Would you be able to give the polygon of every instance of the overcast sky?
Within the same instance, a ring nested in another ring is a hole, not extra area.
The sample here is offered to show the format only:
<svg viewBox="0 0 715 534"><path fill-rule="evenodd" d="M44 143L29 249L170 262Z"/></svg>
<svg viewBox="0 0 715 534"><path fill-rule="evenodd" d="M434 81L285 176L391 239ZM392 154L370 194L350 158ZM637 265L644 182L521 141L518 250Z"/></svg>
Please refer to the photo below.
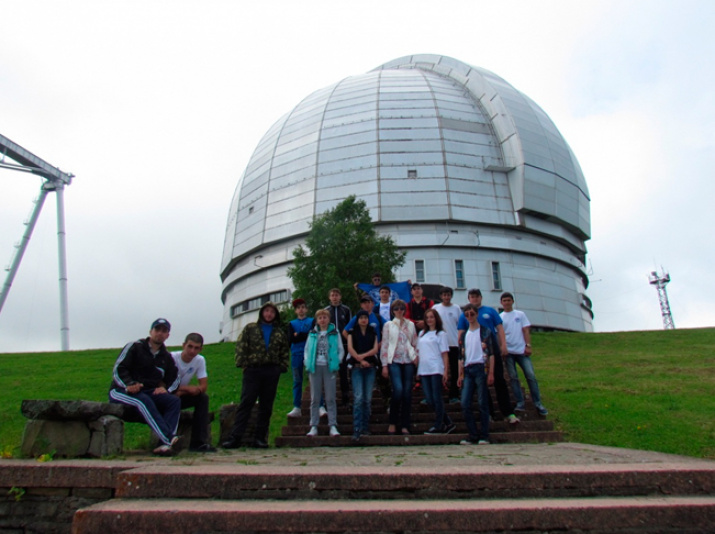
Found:
<svg viewBox="0 0 715 534"><path fill-rule="evenodd" d="M71 349L118 347L147 333L152 320L163 315L173 322L171 342L179 343L189 331L201 331L208 341L217 341L222 311L219 271L229 204L238 181L256 145L269 126L311 92L408 54L427 53L445 55L495 72L538 103L554 121L578 157L590 189L592 230L588 259L596 331L661 329L662 323L656 290L648 284L648 273L663 266L673 277L668 290L676 328L715 326L714 248L712 244L715 144L715 1L698 1L398 1L128 2L0 0L0 133L76 178L65 192ZM0 352L60 350L55 196L50 194L0 317ZM40 187L39 177L0 168L0 267L8 266Z"/></svg>

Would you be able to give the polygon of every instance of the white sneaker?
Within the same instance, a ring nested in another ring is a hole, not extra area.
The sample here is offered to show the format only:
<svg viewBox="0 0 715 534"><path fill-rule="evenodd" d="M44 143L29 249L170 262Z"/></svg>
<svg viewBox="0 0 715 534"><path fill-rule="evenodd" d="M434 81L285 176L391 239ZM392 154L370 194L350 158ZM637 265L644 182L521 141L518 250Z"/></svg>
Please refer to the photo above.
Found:
<svg viewBox="0 0 715 534"><path fill-rule="evenodd" d="M294 407L287 415L287 417L294 418L296 418L301 417L302 413L300 408L296 407Z"/></svg>
<svg viewBox="0 0 715 534"><path fill-rule="evenodd" d="M488 445L491 443L487 440L480 439L478 442L478 445Z"/></svg>
<svg viewBox="0 0 715 534"><path fill-rule="evenodd" d="M515 425L516 424L520 423L520 419L515 416L514 414L510 414L507 419L508 419L509 424Z"/></svg>
<svg viewBox="0 0 715 534"><path fill-rule="evenodd" d="M317 426L312 426L310 430L307 434L307 436L309 436L314 437L318 435L318 430Z"/></svg>
<svg viewBox="0 0 715 534"><path fill-rule="evenodd" d="M165 444L162 444L153 450L153 454L161 456L170 456L174 453L173 452L170 446Z"/></svg>
<svg viewBox="0 0 715 534"><path fill-rule="evenodd" d="M332 436L339 436L340 434L336 427L334 425L330 427L329 435Z"/></svg>
<svg viewBox="0 0 715 534"><path fill-rule="evenodd" d="M323 417L327 416L328 413L325 407L321 406L319 408L319 417Z"/></svg>

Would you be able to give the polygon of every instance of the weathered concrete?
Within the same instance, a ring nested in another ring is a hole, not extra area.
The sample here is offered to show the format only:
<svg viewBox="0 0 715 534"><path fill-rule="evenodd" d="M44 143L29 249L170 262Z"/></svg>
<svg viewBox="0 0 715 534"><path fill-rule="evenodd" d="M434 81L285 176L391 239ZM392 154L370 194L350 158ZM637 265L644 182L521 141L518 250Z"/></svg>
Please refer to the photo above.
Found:
<svg viewBox="0 0 715 534"><path fill-rule="evenodd" d="M80 510L75 515L72 530L73 534L122 532L165 533L168 517L175 532L281 532L304 533L339 532L415 532L544 532L548 531L611 532L710 532L715 522L715 497L629 497L596 499L554 499L469 501L413 500L380 501L368 500L346 501L261 501L113 500Z"/></svg>

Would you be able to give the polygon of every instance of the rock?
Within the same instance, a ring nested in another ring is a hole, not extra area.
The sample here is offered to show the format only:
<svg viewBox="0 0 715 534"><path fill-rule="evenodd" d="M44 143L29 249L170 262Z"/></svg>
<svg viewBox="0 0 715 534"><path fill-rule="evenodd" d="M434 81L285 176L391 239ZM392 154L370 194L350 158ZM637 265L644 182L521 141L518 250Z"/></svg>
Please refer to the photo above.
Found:
<svg viewBox="0 0 715 534"><path fill-rule="evenodd" d="M39 420L30 420L26 423L21 446L22 454L29 457L35 457L45 454L62 457L80 457L86 455L90 444L90 431L86 423L82 421L69 421L61 422L37 419Z"/></svg>
<svg viewBox="0 0 715 534"><path fill-rule="evenodd" d="M23 400L21 406L22 414L29 419L34 419L56 421L95 421L105 415L112 415L116 417L123 418L125 410L123 405L111 403L106 403L83 400Z"/></svg>

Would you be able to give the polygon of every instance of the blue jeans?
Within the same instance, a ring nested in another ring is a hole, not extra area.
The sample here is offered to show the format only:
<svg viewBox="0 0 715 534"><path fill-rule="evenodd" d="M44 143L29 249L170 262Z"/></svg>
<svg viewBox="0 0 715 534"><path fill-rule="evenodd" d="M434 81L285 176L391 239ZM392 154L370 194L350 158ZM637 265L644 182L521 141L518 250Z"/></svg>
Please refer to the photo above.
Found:
<svg viewBox="0 0 715 534"><path fill-rule="evenodd" d="M390 405L389 423L404 429L410 429L411 423L411 412L412 392L415 370L415 365L411 363L407 364L396 363L388 364L388 371L390 380L392 387L392 395Z"/></svg>
<svg viewBox="0 0 715 534"><path fill-rule="evenodd" d="M353 407L354 433L363 433L369 431L369 424L371 413L372 394L375 380L375 367L364 368L357 366L352 368Z"/></svg>
<svg viewBox="0 0 715 534"><path fill-rule="evenodd" d="M445 414L443 399L443 375L439 374L437 375L421 375L421 382L424 394L428 404L435 410L435 420L433 427L443 430L446 426L452 423L451 419Z"/></svg>
<svg viewBox="0 0 715 534"><path fill-rule="evenodd" d="M303 376L304 366L302 365L298 367L292 367L293 385L293 406L297 408L301 408L302 402L302 394Z"/></svg>
<svg viewBox="0 0 715 534"><path fill-rule="evenodd" d="M489 423L490 419L489 410L489 392L487 384L487 377L484 364L472 364L464 368L464 379L462 387L461 398L462 411L464 416L470 439L475 441L479 439L489 440ZM481 435L478 430L475 421L474 414L471 407L473 395L476 388L480 417L480 425Z"/></svg>
<svg viewBox="0 0 715 534"><path fill-rule="evenodd" d="M518 372L516 368L517 363L522 369L528 385L533 403L537 408L542 406L541 401L538 383L534 373L533 365L530 357L523 354L508 354L506 361L507 365L507 371L510 378L511 385L515 399L517 403L517 407L524 408L524 398L518 376Z"/></svg>

